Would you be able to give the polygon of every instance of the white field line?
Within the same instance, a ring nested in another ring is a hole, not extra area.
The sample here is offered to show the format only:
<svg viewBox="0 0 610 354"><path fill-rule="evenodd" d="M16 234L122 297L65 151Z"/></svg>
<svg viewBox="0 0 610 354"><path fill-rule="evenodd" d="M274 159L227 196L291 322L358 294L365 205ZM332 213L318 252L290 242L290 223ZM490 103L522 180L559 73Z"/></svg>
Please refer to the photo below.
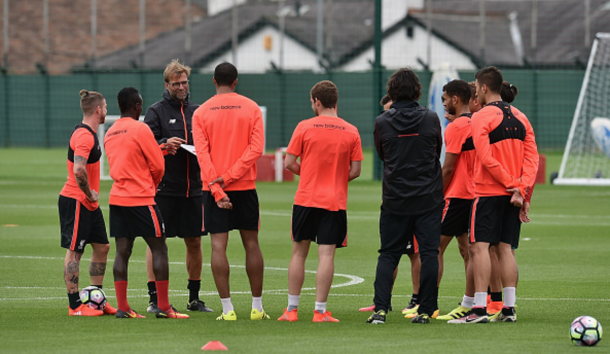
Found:
<svg viewBox="0 0 610 354"><path fill-rule="evenodd" d="M353 275L335 273L334 276L337 277L347 278L347 282L332 285L331 288L340 288L359 284L365 281L363 278ZM62 260L65 258L57 257L23 256L0 255L0 258L19 259L50 260ZM14 287L6 286L4 287L0 287L0 289L64 289L66 288L38 287ZM288 289L275 289L273 290L267 290L263 293L287 293ZM265 267L266 270L283 271L288 271L288 268L272 267ZM25 298L0 298L0 301L23 300ZM250 292L244 292L232 291L231 294L250 294ZM245 268L245 265L229 265L233 268ZM130 260L130 262L137 263L145 263L145 260ZM176 265L184 265L184 262L169 262L169 264ZM305 291L315 290L315 287L306 287L301 290ZM316 274L318 271L309 270L305 270L306 273ZM208 292L207 295L214 295L218 292ZM34 298L39 300L46 299L57 299L55 298ZM212 265L204 263L203 266L210 266ZM182 290L175 290L177 292L185 292ZM89 261L86 259L82 259L82 261ZM200 292L205 295L207 292ZM108 260L108 262L113 262L113 260ZM134 289L129 291L138 291ZM174 293L174 290L169 291Z"/></svg>
<svg viewBox="0 0 610 354"><path fill-rule="evenodd" d="M574 298L539 298L519 297L518 300L523 301L554 301L599 302L610 302L610 299ZM360 284L366 280L358 276L336 273L335 276L349 278L348 282L332 285L331 288L337 288L350 286ZM0 289L13 290L65 290L65 287L29 287L7 286L0 286ZM60 297L35 297L27 298L23 297L15 298L0 298L0 301L46 300L65 300L65 296ZM12 258L42 260L62 260L65 258L59 257L21 256L4 256L0 255L0 258ZM148 297L147 290L142 288L129 289L130 296L143 298ZM365 297L372 298L375 294L340 294L331 292L328 296L339 297ZM280 295L284 296L288 293L288 289L272 289L262 291L267 295ZM170 289L169 292L174 296L188 296L185 290L174 290ZM315 290L315 287L303 288L301 295L310 296L316 296L315 292L308 293L307 291ZM200 294L204 296L212 296L217 295L217 291L201 291ZM235 295L250 295L251 291L232 291L231 293ZM264 267L268 270L283 271L287 271L287 268L275 267ZM461 296L439 296L439 298L448 299L461 299ZM410 298L412 295L405 295L393 294L392 296L398 298ZM237 268L245 268L245 265L230 265L230 267ZM142 260L130 260L130 262L139 263L146 263ZM170 264L179 265L184 265L184 262L170 262ZM310 270L305 271L315 275L316 271ZM144 293L141 295L130 295L134 293ZM115 288L106 288L114 292ZM113 296L108 296L108 298L116 298ZM208 267L211 264L203 264ZM89 261L87 258L82 261Z"/></svg>

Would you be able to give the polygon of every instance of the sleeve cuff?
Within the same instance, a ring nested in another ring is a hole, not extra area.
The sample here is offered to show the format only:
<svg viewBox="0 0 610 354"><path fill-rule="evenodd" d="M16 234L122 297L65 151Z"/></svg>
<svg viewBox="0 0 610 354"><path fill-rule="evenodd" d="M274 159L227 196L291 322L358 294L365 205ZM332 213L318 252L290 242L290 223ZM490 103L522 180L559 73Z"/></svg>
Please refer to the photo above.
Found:
<svg viewBox="0 0 610 354"><path fill-rule="evenodd" d="M527 196L527 187L525 186L519 186L518 188L521 195L524 199L525 200Z"/></svg>
<svg viewBox="0 0 610 354"><path fill-rule="evenodd" d="M225 186L229 186L232 182L233 180L231 176L227 173L226 173L222 175L221 176L225 184Z"/></svg>
<svg viewBox="0 0 610 354"><path fill-rule="evenodd" d="M211 192L214 197L216 202L220 201L221 200L228 195L226 195L226 194L218 184L215 184L211 186Z"/></svg>

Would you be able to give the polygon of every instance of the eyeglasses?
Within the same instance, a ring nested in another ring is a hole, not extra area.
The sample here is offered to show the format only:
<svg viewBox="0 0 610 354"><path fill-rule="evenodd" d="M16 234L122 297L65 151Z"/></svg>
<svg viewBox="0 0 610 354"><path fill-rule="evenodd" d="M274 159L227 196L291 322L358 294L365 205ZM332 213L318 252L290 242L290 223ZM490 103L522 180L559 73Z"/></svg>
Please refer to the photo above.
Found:
<svg viewBox="0 0 610 354"><path fill-rule="evenodd" d="M168 84L174 89L178 89L181 85L185 87L189 85L189 80L184 81L169 83Z"/></svg>

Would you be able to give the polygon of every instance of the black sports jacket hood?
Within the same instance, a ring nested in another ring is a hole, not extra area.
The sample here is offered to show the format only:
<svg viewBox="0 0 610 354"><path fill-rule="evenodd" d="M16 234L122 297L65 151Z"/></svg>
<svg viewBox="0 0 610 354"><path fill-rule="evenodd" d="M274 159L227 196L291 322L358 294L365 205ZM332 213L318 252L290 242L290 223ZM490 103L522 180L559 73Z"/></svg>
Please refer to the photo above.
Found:
<svg viewBox="0 0 610 354"><path fill-rule="evenodd" d="M421 106L416 101L400 101L392 104L391 108L376 118L374 136L376 150L383 163L383 210L395 214L409 214L414 215L424 213L439 205L444 200L440 159L442 140L440 124L437 114Z"/></svg>

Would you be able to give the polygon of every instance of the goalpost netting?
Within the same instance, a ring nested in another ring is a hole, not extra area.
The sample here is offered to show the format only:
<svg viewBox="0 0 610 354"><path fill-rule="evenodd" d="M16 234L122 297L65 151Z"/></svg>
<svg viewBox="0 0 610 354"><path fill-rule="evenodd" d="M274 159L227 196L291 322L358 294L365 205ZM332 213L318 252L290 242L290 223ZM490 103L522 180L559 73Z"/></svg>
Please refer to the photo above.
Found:
<svg viewBox="0 0 610 354"><path fill-rule="evenodd" d="M607 145L610 141L610 125L599 127L600 123L606 122L610 123L610 106L610 33L598 33L592 47L575 112L564 153L559 173L553 183L557 185L610 185L610 150L604 151L604 140ZM592 125L596 126L596 133L599 142L595 141Z"/></svg>

